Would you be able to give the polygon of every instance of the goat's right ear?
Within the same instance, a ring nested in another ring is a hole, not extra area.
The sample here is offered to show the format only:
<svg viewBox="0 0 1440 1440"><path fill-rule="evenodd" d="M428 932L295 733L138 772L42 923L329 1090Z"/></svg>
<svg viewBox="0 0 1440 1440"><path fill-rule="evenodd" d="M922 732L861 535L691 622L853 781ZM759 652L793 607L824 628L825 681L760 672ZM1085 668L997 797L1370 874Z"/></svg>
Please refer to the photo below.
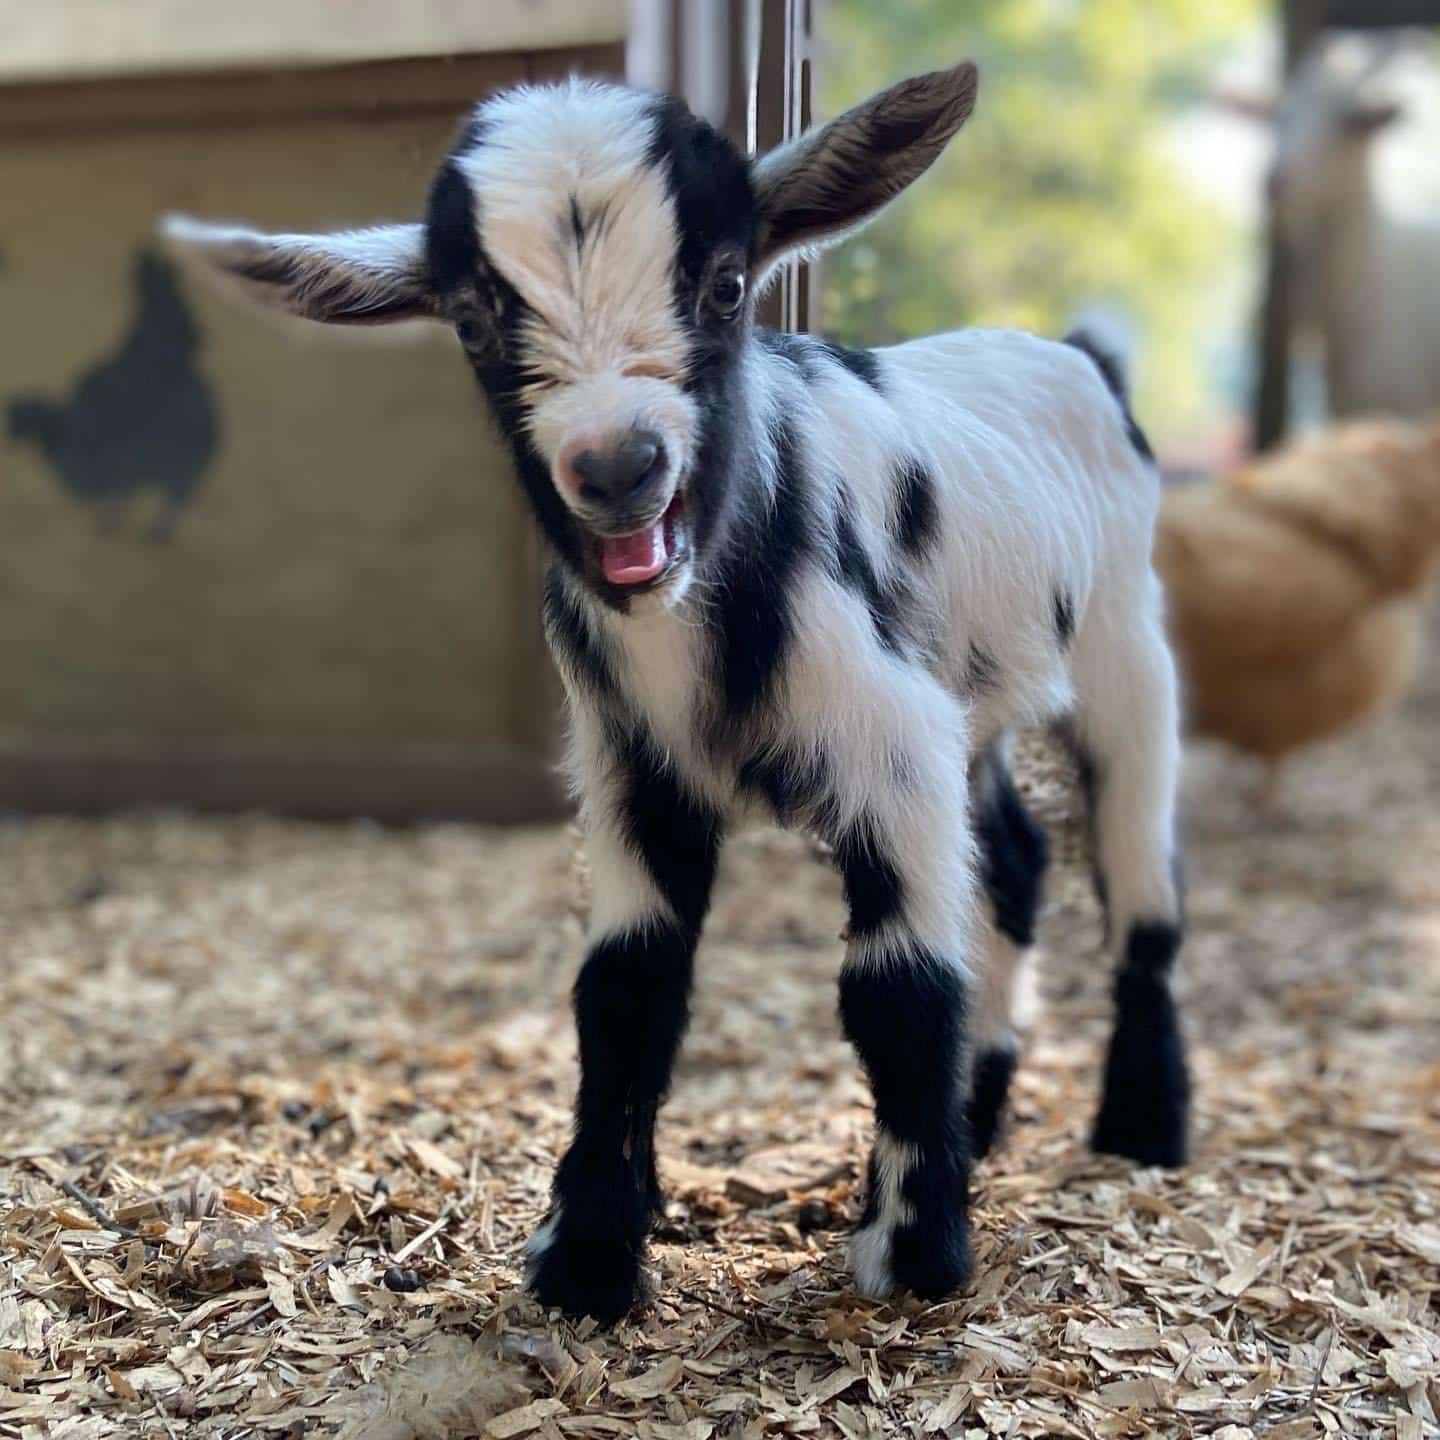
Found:
<svg viewBox="0 0 1440 1440"><path fill-rule="evenodd" d="M373 325L436 316L438 312L426 273L423 225L399 224L326 235L267 234L239 227L215 225L175 214L161 220L161 234L179 258L197 260L214 272L238 282L251 297L268 306L317 322Z"/></svg>

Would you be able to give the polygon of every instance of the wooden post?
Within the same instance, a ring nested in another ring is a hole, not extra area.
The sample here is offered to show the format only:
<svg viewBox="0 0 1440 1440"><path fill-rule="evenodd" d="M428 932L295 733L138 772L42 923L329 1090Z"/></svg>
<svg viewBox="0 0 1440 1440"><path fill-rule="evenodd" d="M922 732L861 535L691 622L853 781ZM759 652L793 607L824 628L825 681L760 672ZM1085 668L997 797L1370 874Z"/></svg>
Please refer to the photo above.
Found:
<svg viewBox="0 0 1440 1440"><path fill-rule="evenodd" d="M1284 439L1288 423L1292 318L1291 289L1292 267L1272 203L1267 199L1266 275L1259 324L1260 373L1255 398L1254 421L1254 447L1258 452L1270 449ZM1283 84L1288 85L1306 49L1323 25L1323 0L1283 0L1284 51L1283 62Z"/></svg>

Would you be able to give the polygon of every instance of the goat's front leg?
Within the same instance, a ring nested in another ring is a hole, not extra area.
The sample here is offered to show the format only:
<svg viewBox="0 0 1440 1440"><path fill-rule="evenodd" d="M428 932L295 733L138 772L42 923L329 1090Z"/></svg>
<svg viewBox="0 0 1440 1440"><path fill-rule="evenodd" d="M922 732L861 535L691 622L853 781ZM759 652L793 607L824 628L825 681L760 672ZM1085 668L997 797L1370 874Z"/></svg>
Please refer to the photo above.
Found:
<svg viewBox="0 0 1440 1440"><path fill-rule="evenodd" d="M624 1315L640 1296L646 1235L662 1204L654 1153L655 1123L686 1021L694 953L712 882L720 836L718 816L694 798L638 746L617 765L604 790L587 796L587 849L594 893L588 954L573 990L581 1072L573 1141L557 1169L549 1213L527 1248L526 1284L543 1304L610 1323Z"/></svg>
<svg viewBox="0 0 1440 1440"><path fill-rule="evenodd" d="M909 793L890 796L882 815L862 815L840 838L835 850L849 905L849 948L839 984L842 1022L870 1078L875 1107L875 1135L869 1164L866 1208L851 1248L852 1267L860 1293L878 1299L900 1286L928 1299L942 1296L961 1284L970 1272L968 1229L970 1142L964 1106L967 1006L970 984L967 957L972 890L971 842L965 826L963 789L945 799L951 787L916 777Z"/></svg>

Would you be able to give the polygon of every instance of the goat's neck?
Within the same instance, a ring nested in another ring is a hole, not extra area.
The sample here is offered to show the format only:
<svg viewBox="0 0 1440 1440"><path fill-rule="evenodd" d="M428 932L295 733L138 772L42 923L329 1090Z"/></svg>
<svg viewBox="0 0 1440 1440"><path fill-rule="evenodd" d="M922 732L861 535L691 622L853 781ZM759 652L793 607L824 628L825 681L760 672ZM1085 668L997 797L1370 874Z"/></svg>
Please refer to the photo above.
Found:
<svg viewBox="0 0 1440 1440"><path fill-rule="evenodd" d="M1359 201L1342 213L1336 212L1317 239L1314 310L1324 342L1326 373L1332 411L1343 413L1352 408L1348 398L1353 395L1357 381L1371 363L1371 342L1381 321L1376 311L1383 278L1380 274L1379 220L1376 203L1367 186Z"/></svg>

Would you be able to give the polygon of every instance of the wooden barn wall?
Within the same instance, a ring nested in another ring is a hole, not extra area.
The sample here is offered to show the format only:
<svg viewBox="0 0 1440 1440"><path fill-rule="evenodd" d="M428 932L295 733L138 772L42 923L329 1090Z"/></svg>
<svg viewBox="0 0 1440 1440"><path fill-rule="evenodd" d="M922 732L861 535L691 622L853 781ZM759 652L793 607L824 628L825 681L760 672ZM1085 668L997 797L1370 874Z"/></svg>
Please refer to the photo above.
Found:
<svg viewBox="0 0 1440 1440"><path fill-rule="evenodd" d="M68 754L92 773L95 797L227 804L252 793L243 778L187 790L230 757L277 756L304 792L326 789L302 761L339 765L355 809L435 810L435 803L406 804L404 776L379 780L367 799L365 777L395 757L448 756L418 787L445 790L445 765L481 788L444 810L527 813L551 802L499 800L481 792L496 782L544 789L554 692L536 636L537 560L510 468L453 339L441 332L341 334L248 313L177 272L152 243L154 217L170 208L288 228L322 228L418 215L431 169L451 137L456 115L164 128L0 140L0 281L6 342L0 349L0 544L0 805L62 799L68 786L85 809L86 784L44 779ZM255 802L286 809L286 780L253 777ZM346 793L298 808L344 812ZM187 757L167 786L165 756Z"/></svg>

